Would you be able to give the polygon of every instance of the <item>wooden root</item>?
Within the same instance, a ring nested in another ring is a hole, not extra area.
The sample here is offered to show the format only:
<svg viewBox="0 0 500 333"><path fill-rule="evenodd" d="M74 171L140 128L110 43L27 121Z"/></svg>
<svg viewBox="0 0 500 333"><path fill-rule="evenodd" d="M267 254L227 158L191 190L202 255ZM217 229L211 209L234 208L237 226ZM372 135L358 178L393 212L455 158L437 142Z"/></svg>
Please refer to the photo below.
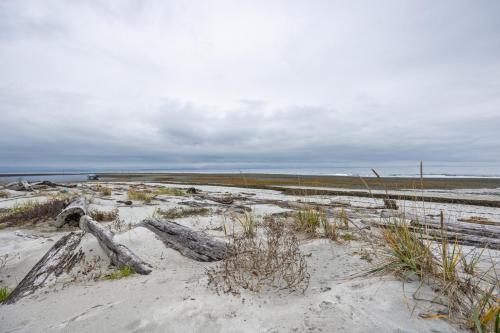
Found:
<svg viewBox="0 0 500 333"><path fill-rule="evenodd" d="M224 242L191 229L174 222L162 219L147 218L138 225L144 227L153 232L161 239L166 246L176 250L185 256L198 261L207 262L220 260L225 257L228 245Z"/></svg>
<svg viewBox="0 0 500 333"><path fill-rule="evenodd" d="M58 240L28 273L7 298L3 303L6 304L11 304L28 295L44 285L46 280L51 276L58 276L65 272L69 272L78 261L83 257L83 253L81 249L75 253L75 250L80 243L83 235L83 232L71 232Z"/></svg>
<svg viewBox="0 0 500 333"><path fill-rule="evenodd" d="M152 271L149 264L143 261L128 248L125 246L114 241L114 233L110 230L98 223L88 216L86 214L80 218L80 228L86 232L90 233L97 238L101 247L108 256L114 265L120 268L127 266L132 267L137 273L145 275L149 274Z"/></svg>
<svg viewBox="0 0 500 333"><path fill-rule="evenodd" d="M71 222L78 223L81 217L87 214L87 203L85 197L82 197L70 203L64 210L63 209L56 218L55 223L54 221L55 226L59 228L66 224L66 223Z"/></svg>

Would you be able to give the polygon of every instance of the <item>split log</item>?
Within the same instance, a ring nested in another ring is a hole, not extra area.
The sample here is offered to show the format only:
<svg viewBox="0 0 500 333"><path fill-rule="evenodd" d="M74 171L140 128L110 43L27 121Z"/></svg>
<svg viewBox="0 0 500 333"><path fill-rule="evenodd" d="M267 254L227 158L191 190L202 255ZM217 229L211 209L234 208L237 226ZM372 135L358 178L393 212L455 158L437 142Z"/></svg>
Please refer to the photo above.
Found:
<svg viewBox="0 0 500 333"><path fill-rule="evenodd" d="M63 209L56 218L54 223L56 227L60 228L65 224L69 222L73 222L76 224L79 222L81 217L87 214L88 209L87 204L85 197L82 197L70 203L64 210Z"/></svg>
<svg viewBox="0 0 500 333"><path fill-rule="evenodd" d="M28 273L7 298L3 303L8 304L14 303L21 298L33 293L37 289L43 286L50 276L58 276L65 272L69 272L73 267L83 256L83 252L81 249L75 253L75 250L80 243L83 235L83 232L71 232L58 240L43 257Z"/></svg>
<svg viewBox="0 0 500 333"><path fill-rule="evenodd" d="M224 242L199 232L194 231L191 229L174 222L162 219L147 218L138 225L144 227L153 232L161 239L166 246L176 250L185 256L198 261L207 262L220 260L225 257L228 245Z"/></svg>
<svg viewBox="0 0 500 333"><path fill-rule="evenodd" d="M151 265L143 261L128 248L125 246L114 241L114 233L92 219L91 217L85 215L80 218L80 228L86 232L90 233L96 237L102 249L103 249L114 265L120 268L127 266L132 267L137 273L145 275L149 274L152 270L150 269Z"/></svg>

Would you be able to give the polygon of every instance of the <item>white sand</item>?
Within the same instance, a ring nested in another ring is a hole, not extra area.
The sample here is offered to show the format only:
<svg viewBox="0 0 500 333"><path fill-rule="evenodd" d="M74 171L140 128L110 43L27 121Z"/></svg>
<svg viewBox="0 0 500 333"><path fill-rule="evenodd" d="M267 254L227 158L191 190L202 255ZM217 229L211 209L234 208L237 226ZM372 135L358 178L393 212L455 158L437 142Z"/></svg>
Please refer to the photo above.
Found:
<svg viewBox="0 0 500 333"><path fill-rule="evenodd" d="M143 228L135 228L117 235L117 239L153 266L153 272L148 276L135 275L117 280L90 280L76 272L86 265L81 262L69 276L63 276L13 305L0 305L0 332L305 332L457 332L456 328L443 319L423 319L419 315L438 312L441 308L429 302L413 302L412 295L420 286L418 282L407 283L403 286L402 282L391 276L377 277L355 277L361 272L366 272L372 265L360 258L359 251L367 245L359 241L338 243L320 239L305 241L300 248L307 255L308 270L311 276L310 285L304 294L271 292L258 294L243 292L241 296L219 295L207 287L206 268L214 264L193 261L166 247L150 232ZM47 233L35 228L26 229L9 228L0 231L0 256L8 253L9 261L0 272L1 283L13 287L67 230ZM165 196L163 201L154 201L152 205L143 205L136 202L130 207L117 204L115 200L126 199L122 190L118 195L113 194L113 199L93 199L92 208L106 210L119 206L120 219L127 223L135 224L145 217L151 216L156 208L168 209L191 199ZM230 211L221 205L210 202L212 213L207 216L198 216L179 219L180 223L219 236L224 236L218 227L227 222ZM230 192L234 194L253 193L247 197L298 201L301 197L287 196L271 191L203 186L196 186L202 190L217 193ZM94 269L105 274L110 271L109 264L97 242L91 235L85 235L81 245L88 261L98 256L103 258ZM266 214L283 212L287 210L271 204L250 204L255 216L260 219ZM419 298L432 299L434 294L428 287L421 287L419 291ZM330 197L308 197L301 200L328 202L335 200Z"/></svg>

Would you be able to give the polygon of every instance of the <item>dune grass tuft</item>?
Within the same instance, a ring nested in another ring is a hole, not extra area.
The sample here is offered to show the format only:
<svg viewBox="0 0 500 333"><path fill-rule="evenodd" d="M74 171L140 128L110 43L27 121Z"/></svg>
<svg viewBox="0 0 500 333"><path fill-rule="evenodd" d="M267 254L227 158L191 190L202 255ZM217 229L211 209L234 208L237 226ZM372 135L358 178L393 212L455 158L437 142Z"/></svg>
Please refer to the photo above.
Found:
<svg viewBox="0 0 500 333"><path fill-rule="evenodd" d="M322 226L326 226L328 222L327 219L326 214L322 211L318 209L314 209L306 209L298 211L295 218L295 226L296 230L303 231L311 235L315 235L318 227Z"/></svg>
<svg viewBox="0 0 500 333"><path fill-rule="evenodd" d="M243 234L244 236L248 238L252 238L256 236L257 230L257 225L255 217L250 213L246 212L245 212L242 217L236 217L236 219L242 228Z"/></svg>
<svg viewBox="0 0 500 333"><path fill-rule="evenodd" d="M137 190L130 188L127 192L127 197L129 200L144 201L144 202L149 203L154 199L155 195L155 194L148 191L143 191Z"/></svg>
<svg viewBox="0 0 500 333"><path fill-rule="evenodd" d="M101 195L106 196L110 196L112 193L112 189L109 187L104 186L102 185L98 185L97 188L97 190Z"/></svg>
<svg viewBox="0 0 500 333"><path fill-rule="evenodd" d="M185 196L186 194L186 192L184 190L177 188L160 187L160 188L155 189L154 194L156 195L160 195L179 196Z"/></svg>
<svg viewBox="0 0 500 333"><path fill-rule="evenodd" d="M500 283L493 258L490 267L477 267L485 249L476 248L465 254L457 239L450 239L448 234L443 211L440 212L440 232L432 233L417 221L409 225L403 213L400 217L385 222L381 232L382 239L385 243L387 259L384 264L378 266L371 272L384 271L390 271L402 276L407 272L414 272L422 282L429 284L440 293L448 309L448 319L457 322L476 332L500 333ZM415 202L423 204L424 198L419 199L415 198ZM421 218L425 222L425 208ZM421 182L423 185L423 174L421 170Z"/></svg>

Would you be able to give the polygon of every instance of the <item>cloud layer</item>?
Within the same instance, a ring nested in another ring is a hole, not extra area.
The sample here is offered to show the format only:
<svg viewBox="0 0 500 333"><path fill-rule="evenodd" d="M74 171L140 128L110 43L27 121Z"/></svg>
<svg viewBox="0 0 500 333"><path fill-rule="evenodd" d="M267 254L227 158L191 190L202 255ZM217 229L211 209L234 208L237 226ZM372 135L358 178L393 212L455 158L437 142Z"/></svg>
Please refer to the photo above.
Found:
<svg viewBox="0 0 500 333"><path fill-rule="evenodd" d="M193 3L182 1L96 1L8 1L0 1L0 166L167 166L226 164L249 165L298 165L333 164L348 161L500 161L500 22L498 18L500 3L492 1L413 1L360 2L312 1L255 2L213 1Z"/></svg>

